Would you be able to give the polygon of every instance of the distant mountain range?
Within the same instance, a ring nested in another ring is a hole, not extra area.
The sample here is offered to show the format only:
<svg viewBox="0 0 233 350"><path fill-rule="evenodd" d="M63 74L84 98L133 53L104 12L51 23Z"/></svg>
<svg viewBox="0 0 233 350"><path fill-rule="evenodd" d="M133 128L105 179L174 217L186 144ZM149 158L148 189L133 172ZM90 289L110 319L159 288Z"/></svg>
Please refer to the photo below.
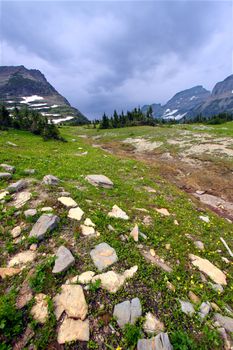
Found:
<svg viewBox="0 0 233 350"><path fill-rule="evenodd" d="M86 123L88 120L79 110L71 106L67 100L60 94L54 88L46 79L44 75L38 70L32 69L28 69L23 66L0 66L0 103L3 102L6 106L8 110L13 110L15 105L19 107L26 105L30 108L37 110L50 119L51 119L56 123L69 121L75 124L79 124Z"/></svg>
<svg viewBox="0 0 233 350"><path fill-rule="evenodd" d="M207 90L202 86L196 86L186 90L179 92L172 97L165 105L157 104L151 104L153 112L153 116L156 118L181 120L186 119L191 119L200 114L204 116L209 118L214 115L223 112L233 113L233 75L231 75L221 82L217 83L211 92ZM146 105L142 107L142 111L146 112L150 105Z"/></svg>

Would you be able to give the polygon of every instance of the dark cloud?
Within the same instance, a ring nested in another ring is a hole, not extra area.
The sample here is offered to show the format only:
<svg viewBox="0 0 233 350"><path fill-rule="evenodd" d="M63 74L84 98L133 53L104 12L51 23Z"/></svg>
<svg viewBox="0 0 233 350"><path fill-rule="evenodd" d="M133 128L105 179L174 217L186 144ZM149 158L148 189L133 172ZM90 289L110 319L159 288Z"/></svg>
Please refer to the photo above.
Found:
<svg viewBox="0 0 233 350"><path fill-rule="evenodd" d="M97 116L105 111L110 112L115 108L119 110L154 102L164 102L179 90L198 84L202 84L211 89L214 83L232 73L232 3L225 1L172 1L121 1L115 2L109 1L101 2L93 1L87 2L39 1L3 1L1 22L2 40L2 64L24 64L27 68L39 68L52 84L76 106L89 116Z"/></svg>

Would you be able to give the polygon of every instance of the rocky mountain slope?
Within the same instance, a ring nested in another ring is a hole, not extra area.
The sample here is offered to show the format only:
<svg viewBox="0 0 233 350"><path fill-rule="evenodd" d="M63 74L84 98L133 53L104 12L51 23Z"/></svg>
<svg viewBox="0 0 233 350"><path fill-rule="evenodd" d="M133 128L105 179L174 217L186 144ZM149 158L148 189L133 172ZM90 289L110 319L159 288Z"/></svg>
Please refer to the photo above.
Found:
<svg viewBox="0 0 233 350"><path fill-rule="evenodd" d="M233 74L221 82L217 83L211 93L207 90L201 86L196 86L192 88L179 92L172 97L165 105L157 104L152 104L153 114L155 118L170 119L181 120L185 118L188 119L192 118L200 114L207 117L210 117L216 114L223 112L233 113ZM143 106L142 110L146 112L149 106Z"/></svg>
<svg viewBox="0 0 233 350"><path fill-rule="evenodd" d="M15 104L21 107L25 105L40 112L45 115L50 119L53 119L55 123L62 121L66 121L70 120L75 123L79 124L87 121L86 117L78 110L70 105L68 101L60 94L55 89L46 79L44 75L38 70L33 69L29 70L23 66L2 66L0 69L0 102L3 102L10 110L14 108Z"/></svg>

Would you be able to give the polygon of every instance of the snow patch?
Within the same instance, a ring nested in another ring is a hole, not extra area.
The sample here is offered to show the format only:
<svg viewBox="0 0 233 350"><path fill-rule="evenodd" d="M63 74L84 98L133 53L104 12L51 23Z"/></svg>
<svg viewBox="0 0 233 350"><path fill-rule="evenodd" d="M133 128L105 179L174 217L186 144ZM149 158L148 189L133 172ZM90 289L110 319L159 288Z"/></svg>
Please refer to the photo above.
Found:
<svg viewBox="0 0 233 350"><path fill-rule="evenodd" d="M54 124L58 124L58 123L70 120L71 120L75 117L69 116L68 117L56 119L52 119L52 120Z"/></svg>
<svg viewBox="0 0 233 350"><path fill-rule="evenodd" d="M192 96L190 99L191 101L197 98L196 96Z"/></svg>
<svg viewBox="0 0 233 350"><path fill-rule="evenodd" d="M33 96L22 97L23 101L19 102L22 103L28 103L39 100L43 100L44 98L40 96L36 95L31 95Z"/></svg>

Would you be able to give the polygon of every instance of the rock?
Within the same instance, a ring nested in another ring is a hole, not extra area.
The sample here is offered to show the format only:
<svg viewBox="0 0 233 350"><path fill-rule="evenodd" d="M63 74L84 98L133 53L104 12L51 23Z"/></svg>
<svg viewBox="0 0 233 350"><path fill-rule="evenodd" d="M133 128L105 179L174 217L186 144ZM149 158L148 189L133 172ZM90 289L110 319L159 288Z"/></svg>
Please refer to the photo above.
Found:
<svg viewBox="0 0 233 350"><path fill-rule="evenodd" d="M43 177L43 181L42 182L46 185L50 185L55 186L59 184L60 180L56 177L52 175L47 175Z"/></svg>
<svg viewBox="0 0 233 350"><path fill-rule="evenodd" d="M199 216L200 219L205 222L208 223L210 222L210 220L208 216Z"/></svg>
<svg viewBox="0 0 233 350"><path fill-rule="evenodd" d="M25 280L22 285L22 287L21 287L18 295L16 299L16 307L19 309L21 309L26 306L29 301L33 298L32 291L27 280Z"/></svg>
<svg viewBox="0 0 233 350"><path fill-rule="evenodd" d="M153 264L159 267L165 271L170 273L171 272L173 271L171 267L166 263L155 253L155 256L152 256L150 252L151 251L141 250L141 253L145 259L149 261ZM153 253L154 255L154 252Z"/></svg>
<svg viewBox="0 0 233 350"><path fill-rule="evenodd" d="M129 216L121 209L116 205L115 204L112 208L112 211L108 213L108 215L109 217L118 218L125 220L128 220L129 218Z"/></svg>
<svg viewBox="0 0 233 350"><path fill-rule="evenodd" d="M167 283L167 288L172 291L175 292L176 290L175 286L170 282L168 280L167 282L166 285Z"/></svg>
<svg viewBox="0 0 233 350"><path fill-rule="evenodd" d="M144 188L147 192L152 193L156 193L157 191L151 187L149 186L144 186Z"/></svg>
<svg viewBox="0 0 233 350"><path fill-rule="evenodd" d="M36 257L36 253L29 250L25 251L24 251L17 254L9 261L8 266L9 267L19 266L20 267L26 264L34 261Z"/></svg>
<svg viewBox="0 0 233 350"><path fill-rule="evenodd" d="M10 192L8 193L13 193L18 192L26 188L28 185L27 181L21 179L21 180L18 181L8 186L7 189Z"/></svg>
<svg viewBox="0 0 233 350"><path fill-rule="evenodd" d="M8 191L4 191L0 193L0 200L4 199L9 193Z"/></svg>
<svg viewBox="0 0 233 350"><path fill-rule="evenodd" d="M150 226L153 222L152 218L150 218L152 217L148 215L144 217L143 220L143 224L147 226Z"/></svg>
<svg viewBox="0 0 233 350"><path fill-rule="evenodd" d="M91 271L87 271L78 276L77 281L82 284L86 284L90 283L95 274L95 272Z"/></svg>
<svg viewBox="0 0 233 350"><path fill-rule="evenodd" d="M203 302L200 306L199 314L202 319L204 319L209 313L211 309L211 306L209 302Z"/></svg>
<svg viewBox="0 0 233 350"><path fill-rule="evenodd" d="M93 261L95 265L98 269L100 271L104 270L104 269L118 261L118 258L116 253L115 250L106 243L102 243L95 246L95 249L91 250L90 254Z"/></svg>
<svg viewBox="0 0 233 350"><path fill-rule="evenodd" d="M89 321L87 320L84 321L71 319L66 317L60 326L58 330L58 335L57 340L59 344L64 344L68 342L75 341L89 341L89 336L90 338L89 331Z"/></svg>
<svg viewBox="0 0 233 350"><path fill-rule="evenodd" d="M55 263L53 268L52 273L57 274L55 273L60 273L65 271L76 262L73 256L69 250L64 246L60 246L56 254L56 258Z"/></svg>
<svg viewBox="0 0 233 350"><path fill-rule="evenodd" d="M165 328L163 322L162 322L158 319L150 312L148 312L145 317L145 320L143 324L143 328L146 333L150 335L153 334L157 334L164 331Z"/></svg>
<svg viewBox="0 0 233 350"><path fill-rule="evenodd" d="M169 243L165 244L165 246L166 250L170 250L171 249L171 245L172 244Z"/></svg>
<svg viewBox="0 0 233 350"><path fill-rule="evenodd" d="M25 175L32 175L36 173L36 170L34 169L25 169L24 172Z"/></svg>
<svg viewBox="0 0 233 350"><path fill-rule="evenodd" d="M196 294L191 291L189 291L188 295L190 300L194 303L196 304L200 303L200 299Z"/></svg>
<svg viewBox="0 0 233 350"><path fill-rule="evenodd" d="M115 230L112 225L111 226L109 223L108 228L110 231L115 231Z"/></svg>
<svg viewBox="0 0 233 350"><path fill-rule="evenodd" d="M156 254L154 249L150 249L149 251L151 256L154 257L155 257Z"/></svg>
<svg viewBox="0 0 233 350"><path fill-rule="evenodd" d="M7 141L6 144L13 147L18 147L16 144L9 141Z"/></svg>
<svg viewBox="0 0 233 350"><path fill-rule="evenodd" d="M21 232L21 227L20 226L16 226L15 228L11 230L11 234L13 238L18 238L16 237L20 236Z"/></svg>
<svg viewBox="0 0 233 350"><path fill-rule="evenodd" d="M134 324L139 317L141 317L142 312L140 300L137 298L135 298L130 301L128 300L123 302L116 305L115 305L114 309L113 316L116 317L118 325L122 328L128 323Z"/></svg>
<svg viewBox="0 0 233 350"><path fill-rule="evenodd" d="M216 311L220 311L220 309L216 303L212 302L210 304L212 309Z"/></svg>
<svg viewBox="0 0 233 350"><path fill-rule="evenodd" d="M43 324L47 321L48 317L48 306L47 297L45 294L41 293L35 296L35 306L34 304L31 310L31 314L35 320L39 323Z"/></svg>
<svg viewBox="0 0 233 350"><path fill-rule="evenodd" d="M68 216L71 220L72 219L79 221L81 220L83 215L84 215L84 213L82 209L78 207L74 208L71 208L69 211Z"/></svg>
<svg viewBox="0 0 233 350"><path fill-rule="evenodd" d="M51 207L43 207L39 210L42 212L52 212L53 210L53 208Z"/></svg>
<svg viewBox="0 0 233 350"><path fill-rule="evenodd" d="M161 208L161 209L156 208L156 211L161 214L165 216L170 216L170 215L169 211L165 208Z"/></svg>
<svg viewBox="0 0 233 350"><path fill-rule="evenodd" d="M31 244L29 248L31 251L36 251L37 249L37 244Z"/></svg>
<svg viewBox="0 0 233 350"><path fill-rule="evenodd" d="M221 314L217 313L214 316L215 321L216 321L227 331L231 333L233 332L233 318L226 316L222 316Z"/></svg>
<svg viewBox="0 0 233 350"><path fill-rule="evenodd" d="M35 216L37 214L37 210L35 209L29 209L25 211L24 210L24 214L26 218Z"/></svg>
<svg viewBox="0 0 233 350"><path fill-rule="evenodd" d="M224 289L223 289L222 285L218 284L216 284L209 282L209 284L212 288L213 290L219 293L223 293Z"/></svg>
<svg viewBox="0 0 233 350"><path fill-rule="evenodd" d="M96 234L95 233L95 229L93 227L89 226L82 225L80 226L82 235L87 236Z"/></svg>
<svg viewBox="0 0 233 350"><path fill-rule="evenodd" d="M108 272L97 275L92 278L92 282L96 282L94 281L99 280L101 281L101 287L107 290L111 293L114 293L118 291L123 285L126 279L129 279L133 277L139 267L135 266L130 269L126 270L123 274L116 273L115 271L108 271Z"/></svg>
<svg viewBox="0 0 233 350"><path fill-rule="evenodd" d="M7 172L14 173L16 169L14 168L16 167L7 164L1 163L3 164L0 164L1 169L2 168Z"/></svg>
<svg viewBox="0 0 233 350"><path fill-rule="evenodd" d="M111 188L113 187L113 183L109 178L104 175L87 175L85 179L91 184L95 186L97 186L105 188Z"/></svg>
<svg viewBox="0 0 233 350"><path fill-rule="evenodd" d="M174 225L179 226L179 222L176 220L174 220Z"/></svg>
<svg viewBox="0 0 233 350"><path fill-rule="evenodd" d="M14 201L12 202L12 206L16 207L18 209L24 206L31 198L32 194L30 192L26 191L21 191L23 192L16 193L14 196Z"/></svg>
<svg viewBox="0 0 233 350"><path fill-rule="evenodd" d="M12 174L8 172L2 173L4 172L0 172L0 180L7 180L12 178Z"/></svg>
<svg viewBox="0 0 233 350"><path fill-rule="evenodd" d="M198 267L199 270L209 276L214 282L218 284L225 285L227 284L225 274L218 268L209 261L209 260L201 258L195 255L191 254L189 254L189 257L191 261L194 266Z"/></svg>
<svg viewBox="0 0 233 350"><path fill-rule="evenodd" d="M138 225L136 224L130 233L130 236L135 240L133 241L138 242L139 236L139 232Z"/></svg>
<svg viewBox="0 0 233 350"><path fill-rule="evenodd" d="M77 204L72 198L68 197L60 197L59 196L58 201L68 208L73 208L77 207Z"/></svg>
<svg viewBox="0 0 233 350"><path fill-rule="evenodd" d="M17 268L5 267L7 268L0 268L0 277L3 279L7 277L10 277L15 275L19 273L20 273L21 269Z"/></svg>
<svg viewBox="0 0 233 350"><path fill-rule="evenodd" d="M204 246L203 242L199 241L195 241L194 243L197 249L202 250L204 250Z"/></svg>
<svg viewBox="0 0 233 350"><path fill-rule="evenodd" d="M168 334L166 333L160 333L155 337L148 339L144 339L138 340L137 346L137 350L172 350L173 348L169 340Z"/></svg>
<svg viewBox="0 0 233 350"><path fill-rule="evenodd" d="M88 308L83 291L83 288L79 285L62 285L61 288L61 293L56 295L53 299L54 305L55 311L54 309L55 315L57 320L59 320L63 312L65 311L68 317L79 318L83 320L84 320L87 314Z"/></svg>
<svg viewBox="0 0 233 350"><path fill-rule="evenodd" d="M202 190L201 190L197 190L196 193L198 195L202 195L206 192Z"/></svg>
<svg viewBox="0 0 233 350"><path fill-rule="evenodd" d="M195 312L195 311L192 304L191 303L187 301L179 300L180 304L181 304L181 308L182 312L183 312L187 315L192 316Z"/></svg>
<svg viewBox="0 0 233 350"><path fill-rule="evenodd" d="M84 222L85 227L86 226L90 226L95 227L96 225L88 218L86 218Z"/></svg>
<svg viewBox="0 0 233 350"><path fill-rule="evenodd" d="M43 214L37 221L33 227L29 235L29 237L34 237L40 239L38 240L42 240L44 238L45 234L51 231L57 227L59 220L58 216L50 214Z"/></svg>

